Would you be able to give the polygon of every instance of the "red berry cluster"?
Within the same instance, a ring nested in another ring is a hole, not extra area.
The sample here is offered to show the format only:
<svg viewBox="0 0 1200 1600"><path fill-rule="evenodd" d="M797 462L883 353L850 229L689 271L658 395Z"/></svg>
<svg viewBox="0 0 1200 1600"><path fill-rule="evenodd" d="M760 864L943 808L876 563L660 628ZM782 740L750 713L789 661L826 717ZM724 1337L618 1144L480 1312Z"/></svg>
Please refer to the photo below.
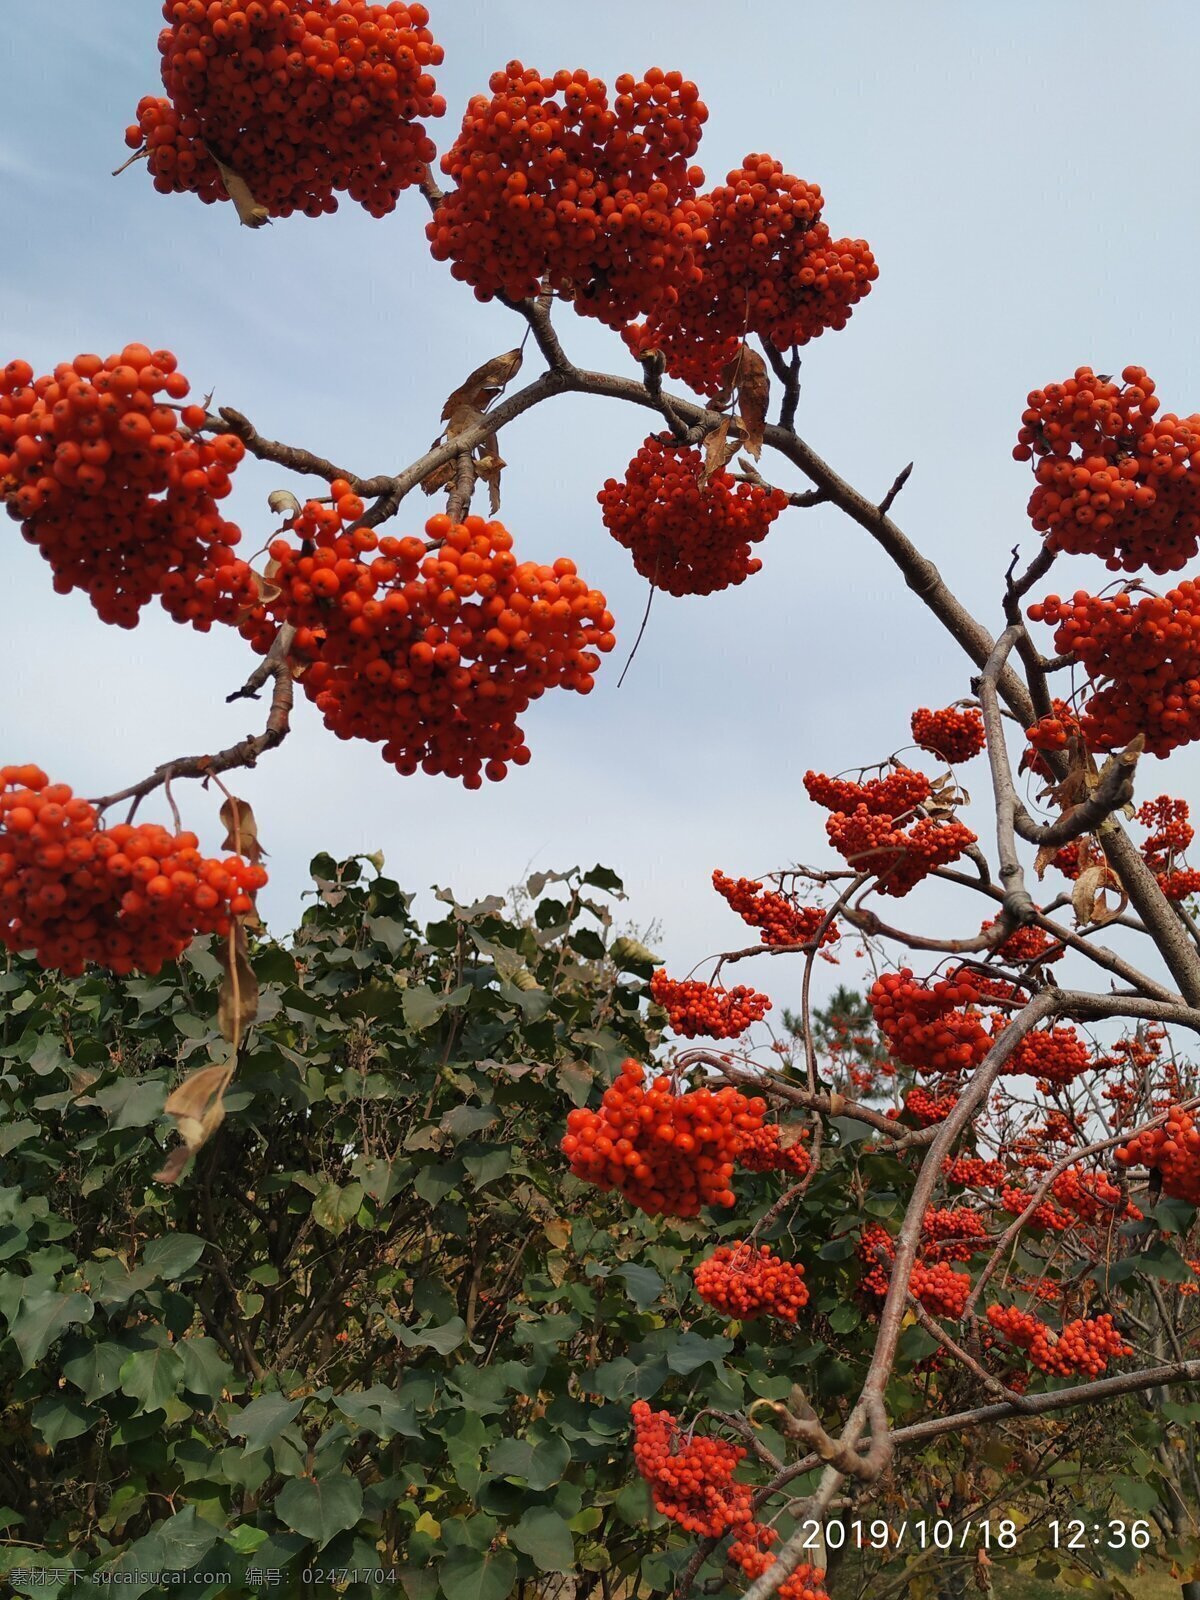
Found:
<svg viewBox="0 0 1200 1600"><path fill-rule="evenodd" d="M695 1217L705 1205L732 1206L736 1200L730 1184L741 1140L761 1126L766 1107L763 1099L748 1099L730 1086L715 1092L705 1088L676 1092L669 1077L658 1077L646 1091L644 1067L629 1059L603 1097L599 1111L577 1108L568 1113L567 1132L560 1144L574 1174L604 1190L618 1189L631 1204L651 1215Z"/></svg>
<svg viewBox="0 0 1200 1600"><path fill-rule="evenodd" d="M1075 1219L1052 1201L1042 1200L1028 1217L1027 1226L1046 1229L1053 1232L1066 1232L1074 1226ZM1032 1197L1031 1192L1011 1184L1002 1184L1000 1191L1000 1203L1003 1210L1014 1216L1023 1214Z"/></svg>
<svg viewBox="0 0 1200 1600"><path fill-rule="evenodd" d="M1054 1179L1051 1190L1056 1201L1084 1224L1111 1220L1115 1214L1121 1218L1135 1221L1141 1219L1141 1211L1125 1198L1120 1188L1108 1180L1102 1173L1081 1171L1076 1168L1069 1168Z"/></svg>
<svg viewBox="0 0 1200 1600"><path fill-rule="evenodd" d="M988 1322L1012 1344L1027 1351L1033 1364L1050 1375L1065 1377L1080 1375L1097 1377L1105 1371L1109 1361L1132 1354L1132 1348L1124 1343L1108 1313L1094 1319L1080 1319L1067 1323L1057 1333L1030 1312L994 1304L987 1308Z"/></svg>
<svg viewBox="0 0 1200 1600"><path fill-rule="evenodd" d="M694 1270L694 1284L699 1296L727 1316L743 1320L766 1314L792 1323L808 1301L809 1293L803 1277L803 1268L778 1257L765 1245L757 1247L745 1243L720 1247Z"/></svg>
<svg viewBox="0 0 1200 1600"><path fill-rule="evenodd" d="M891 818L905 817L930 797L932 786L927 776L918 770L898 765L889 770L884 777L859 783L810 771L805 773L804 786L811 800L825 809L836 812L852 813L861 807L873 815L885 815Z"/></svg>
<svg viewBox="0 0 1200 1600"><path fill-rule="evenodd" d="M1159 408L1154 383L1140 366L1125 367L1120 385L1081 366L1071 379L1030 393L1014 453L1017 460L1037 459L1035 487L1028 506L1034 528L1046 534L1049 549L1102 556L1111 570L1134 571L1146 565L1159 574L1181 568L1200 546L1200 417L1155 416Z"/></svg>
<svg viewBox="0 0 1200 1600"><path fill-rule="evenodd" d="M958 1095L953 1093L934 1094L922 1085L915 1085L906 1091L903 1098L903 1111L914 1118L920 1127L929 1127L946 1120L958 1103Z"/></svg>
<svg viewBox="0 0 1200 1600"><path fill-rule="evenodd" d="M172 353L132 343L107 359L84 353L36 380L28 362L13 359L0 374L0 498L51 567L59 594L82 588L103 621L132 629L142 608L156 595L174 618L206 631L214 621L234 622L257 595L250 567L231 553L241 536L237 527L221 518L215 502L230 493L232 472L245 454L243 442L231 434L202 438L206 415L202 407L177 408L190 389Z"/></svg>
<svg viewBox="0 0 1200 1600"><path fill-rule="evenodd" d="M879 274L874 258L865 240L833 239L821 216L824 203L820 188L784 173L781 163L767 155L752 154L719 185L702 198L706 208L708 247L699 257L700 280L684 288L676 302L664 299L643 325L626 331L627 342L638 356L653 348L662 353L668 372L702 392L717 394L742 340L754 333L781 351L806 343L830 328L841 329Z"/></svg>
<svg viewBox="0 0 1200 1600"><path fill-rule="evenodd" d="M762 562L751 554L752 545L761 541L789 501L784 491L734 480L726 470L718 471L702 486L703 461L700 452L650 435L629 464L623 480L608 479L598 497L607 531L634 556L635 569L655 587L677 596L708 594L740 583L761 569Z"/></svg>
<svg viewBox="0 0 1200 1600"><path fill-rule="evenodd" d="M694 259L707 241L706 224L712 209L695 198L704 173L688 164L697 151L707 112L696 87L677 72L651 68L640 81L627 73L616 80L612 103L605 83L582 70L558 72L549 78L515 60L490 78L491 96L475 96L467 107L460 134L440 165L457 186L440 202L426 231L435 259L451 261L453 276L472 285L480 300L500 295L516 301L536 294L543 283L573 297L576 309L616 328L659 305L672 303L699 272Z"/></svg>
<svg viewBox="0 0 1200 1600"><path fill-rule="evenodd" d="M1138 809L1137 819L1151 834L1140 847L1143 857L1156 875L1161 889L1168 899L1178 901L1200 892L1200 871L1182 866L1180 859L1194 839L1195 831L1189 820L1189 805L1184 800L1163 795L1145 803Z"/></svg>
<svg viewBox="0 0 1200 1600"><path fill-rule="evenodd" d="M1017 928L991 953L1009 965L1041 964L1059 961L1064 956L1066 947L1037 925L1031 923ZM998 919L987 919L981 923L981 933L993 927Z"/></svg>
<svg viewBox="0 0 1200 1600"><path fill-rule="evenodd" d="M744 923L761 931L763 944L770 946L810 945L828 914L820 907L797 907L784 895L764 889L762 882L745 878L734 879L715 869L712 876L713 887L741 917ZM834 942L840 937L836 926L832 921L822 937L822 945Z"/></svg>
<svg viewBox="0 0 1200 1600"><path fill-rule="evenodd" d="M955 1073L973 1068L985 1057L994 1040L983 1024L984 1016L974 1009L981 995L973 981L965 976L955 981L945 979L929 985L916 979L909 968L879 976L868 995L874 1018L892 1055L905 1064L921 1071Z"/></svg>
<svg viewBox="0 0 1200 1600"><path fill-rule="evenodd" d="M910 1292L931 1314L958 1317L962 1315L970 1289L970 1274L953 1271L951 1261L969 1261L977 1246L962 1231L953 1239L939 1237L939 1228L948 1219L959 1219L954 1226L965 1227L961 1220L969 1216L979 1227L978 1237L986 1234L974 1214L965 1211L928 1213L922 1225L923 1256L914 1264L909 1283ZM864 1294L882 1299L888 1292L895 1255L895 1240L881 1225L872 1223L864 1228L858 1248L858 1256L867 1269L860 1280L859 1289Z"/></svg>
<svg viewBox="0 0 1200 1600"><path fill-rule="evenodd" d="M927 1312L935 1316L962 1318L970 1292L971 1280L970 1274L956 1271L946 1262L927 1265L919 1261L913 1266L909 1284L910 1291Z"/></svg>
<svg viewBox="0 0 1200 1600"><path fill-rule="evenodd" d="M984 1240L988 1238L987 1230L978 1213L966 1207L943 1208L931 1207L922 1220L921 1236L925 1257L929 1262L969 1261Z"/></svg>
<svg viewBox="0 0 1200 1600"><path fill-rule="evenodd" d="M442 116L446 106L428 69L442 64L443 52L428 30L429 13L422 4L366 4L359 0L165 0L159 45L166 98L143 97L125 139L131 149L147 149L149 169L159 192L192 192L207 203L229 199L219 163L233 170L272 218L299 212L314 217L337 209L336 192L346 192L377 218L393 211L400 191L421 181L437 150L416 118Z"/></svg>
<svg viewBox="0 0 1200 1600"><path fill-rule="evenodd" d="M943 1165L943 1175L949 1183L966 1187L992 1189L1003 1182L1005 1174L1004 1164L997 1160L986 1160L976 1155L962 1155L946 1159Z"/></svg>
<svg viewBox="0 0 1200 1600"><path fill-rule="evenodd" d="M517 718L548 689L559 687L588 694L601 656L616 644L604 596L577 577L574 562L561 558L552 567L516 561L511 535L501 524L473 516L456 525L443 513L425 524L430 546L415 538L378 537L372 528L353 525L364 507L342 479L332 484L333 505L310 501L290 526L299 546L282 537L270 545L278 596L255 609L242 628L257 650L266 651L284 620L298 627L294 652L311 662L301 681L333 733L379 742L385 759L406 776L420 770L461 778L469 789L506 776L509 763L523 765L530 759Z"/></svg>
<svg viewBox="0 0 1200 1600"><path fill-rule="evenodd" d="M778 1536L776 1530L767 1525L757 1523L729 1544L728 1558L747 1577L753 1580L759 1577L775 1563L776 1558L767 1548ZM801 1562L776 1590L777 1600L830 1600L823 1582L826 1571ZM749 1537L751 1530L755 1537Z"/></svg>
<svg viewBox="0 0 1200 1600"><path fill-rule="evenodd" d="M770 998L742 984L729 990L714 987L697 980L670 980L663 969L658 969L652 976L651 993L654 1002L667 1010L671 1029L686 1038L705 1037L719 1039L740 1037L751 1025L764 1017L772 1004Z"/></svg>
<svg viewBox="0 0 1200 1600"><path fill-rule="evenodd" d="M811 1156L803 1144L809 1137L807 1128L799 1130L798 1135L775 1124L768 1124L745 1134L738 1148L737 1161L745 1170L756 1172L785 1171L802 1178L806 1176L811 1166Z"/></svg>
<svg viewBox="0 0 1200 1600"><path fill-rule="evenodd" d="M710 1436L684 1437L675 1418L667 1411L653 1411L647 1402L638 1399L630 1409L635 1431L634 1456L638 1471L649 1486L657 1511L691 1533L717 1540L730 1530L742 1530L752 1523L752 1486L735 1482L732 1475L747 1453L744 1448Z"/></svg>
<svg viewBox="0 0 1200 1600"><path fill-rule="evenodd" d="M1028 1075L1048 1084L1066 1085L1072 1082L1093 1065L1092 1053L1074 1027L1068 1025L1030 1032L1022 1039L1006 1068L1006 1072Z"/></svg>
<svg viewBox="0 0 1200 1600"><path fill-rule="evenodd" d="M1160 1172L1163 1193L1194 1205L1200 1205L1200 1131L1193 1113L1173 1106L1166 1122L1139 1132L1114 1152L1115 1161L1122 1167L1143 1166Z"/></svg>
<svg viewBox="0 0 1200 1600"><path fill-rule="evenodd" d="M1162 757L1200 736L1200 583L1186 579L1164 596L1147 595L1136 604L1128 591L1101 598L1078 590L1069 602L1054 594L1029 608L1029 617L1055 626L1055 649L1078 660L1091 680L1092 693L1078 722L1085 740L1093 750L1118 750L1143 733L1149 753Z"/></svg>
<svg viewBox="0 0 1200 1600"><path fill-rule="evenodd" d="M41 966L77 977L91 963L123 976L134 971L152 974L182 954L198 933L227 933L232 918L251 911L255 892L267 882L265 870L236 856L221 861L202 857L194 834L173 835L153 824L99 827L96 809L63 784L53 784L37 766L0 767L0 940L12 953L31 951Z"/></svg>
<svg viewBox="0 0 1200 1600"><path fill-rule="evenodd" d="M978 709L951 706L937 711L919 707L911 716L912 737L917 745L952 764L968 760L981 752L985 745L985 733L982 715Z"/></svg>
<svg viewBox="0 0 1200 1600"><path fill-rule="evenodd" d="M876 872L876 892L898 898L906 895L932 872L957 860L977 840L977 836L959 820L923 817L905 827L897 827L889 816L872 815L862 805L851 814L835 813L827 819L826 830L831 844L855 870Z"/></svg>

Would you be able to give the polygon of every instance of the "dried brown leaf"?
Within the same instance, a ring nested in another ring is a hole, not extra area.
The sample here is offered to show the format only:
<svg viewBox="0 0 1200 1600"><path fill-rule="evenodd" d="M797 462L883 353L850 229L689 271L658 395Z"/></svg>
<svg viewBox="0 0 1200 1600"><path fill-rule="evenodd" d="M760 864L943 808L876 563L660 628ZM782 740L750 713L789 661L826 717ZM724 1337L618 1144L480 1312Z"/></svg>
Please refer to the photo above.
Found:
<svg viewBox="0 0 1200 1600"><path fill-rule="evenodd" d="M456 412L464 405L481 413L507 385L521 368L524 354L519 347L489 360L478 368L447 398L440 419L451 423Z"/></svg>
<svg viewBox="0 0 1200 1600"><path fill-rule="evenodd" d="M745 434L745 448L756 461L760 458L770 397L770 380L765 360L755 351L747 347L743 350L740 369L737 380L737 403Z"/></svg>
<svg viewBox="0 0 1200 1600"><path fill-rule="evenodd" d="M223 944L221 953L223 973L218 1002L218 1023L223 1036L237 1049L246 1029L256 1018L258 1007L258 983L249 962L245 929L237 919Z"/></svg>
<svg viewBox="0 0 1200 1600"><path fill-rule="evenodd" d="M292 516L299 514L302 508L296 496L288 490L278 490L272 492L268 497L268 503L271 510L277 514Z"/></svg>
<svg viewBox="0 0 1200 1600"><path fill-rule="evenodd" d="M490 434L481 448L481 453L475 464L476 477L488 485L490 513L493 517L499 512L501 500L501 479L503 471L507 464L500 456L497 435Z"/></svg>
<svg viewBox="0 0 1200 1600"><path fill-rule="evenodd" d="M484 410L468 402L461 402L450 415L445 432L445 439L450 440L457 437L463 433L478 426L484 422Z"/></svg>
<svg viewBox="0 0 1200 1600"><path fill-rule="evenodd" d="M230 1062L199 1069L188 1076L165 1101L164 1111L175 1121L182 1143L170 1153L164 1165L156 1175L157 1182L176 1183L192 1157L214 1133L224 1118L224 1095L234 1072L234 1062Z"/></svg>
<svg viewBox="0 0 1200 1600"><path fill-rule="evenodd" d="M732 426L730 417L723 417L718 425L705 437L705 461L699 480L699 488L704 489L714 475L725 468L741 446L740 436L731 438Z"/></svg>
<svg viewBox="0 0 1200 1600"><path fill-rule="evenodd" d="M209 153L218 169L225 188L236 209L242 225L252 228L259 228L271 222L269 210L257 201L246 181L234 169L223 163L210 149Z"/></svg>
<svg viewBox="0 0 1200 1600"><path fill-rule="evenodd" d="M449 486L455 481L457 466L456 460L452 459L443 463L421 480L420 486L426 494L430 495Z"/></svg>
<svg viewBox="0 0 1200 1600"><path fill-rule="evenodd" d="M1072 891L1072 900L1077 926L1082 927L1098 920L1097 911L1104 903L1103 891L1107 877L1107 867L1102 864L1095 864L1084 869L1075 880Z"/></svg>
<svg viewBox="0 0 1200 1600"><path fill-rule="evenodd" d="M261 860L266 853L260 844L254 812L248 803L233 796L227 796L220 807L219 817L227 833L222 847L256 863Z"/></svg>
<svg viewBox="0 0 1200 1600"><path fill-rule="evenodd" d="M1046 867L1052 864L1058 852L1059 846L1042 846L1038 851L1035 861L1035 872L1039 882L1043 879Z"/></svg>

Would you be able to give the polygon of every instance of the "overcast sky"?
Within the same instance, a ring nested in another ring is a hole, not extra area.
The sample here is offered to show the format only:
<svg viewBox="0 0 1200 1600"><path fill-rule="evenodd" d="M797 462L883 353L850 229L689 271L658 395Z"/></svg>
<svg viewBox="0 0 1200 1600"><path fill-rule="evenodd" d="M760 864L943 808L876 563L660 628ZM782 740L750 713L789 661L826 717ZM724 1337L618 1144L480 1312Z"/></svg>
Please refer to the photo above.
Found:
<svg viewBox="0 0 1200 1600"><path fill-rule="evenodd" d="M712 111L699 158L715 182L748 151L766 150L824 190L831 229L870 240L881 276L847 327L807 348L798 427L865 494L880 496L905 462L916 462L896 516L994 633L1010 546L1035 547L1024 513L1030 477L1009 455L1027 391L1087 363L1111 372L1134 360L1156 377L1166 410L1200 411L1194 284L1198 239L1195 65L1200 19L1186 0L1139 9L1105 0L965 5L959 0L851 0L840 5L613 0L596 7L430 3L450 113L430 131L446 149L467 98L512 56L546 70L582 65L607 79L654 63L694 77ZM504 518L528 557L572 556L618 615L619 644L589 698L551 693L526 718L531 765L474 794L445 779L399 778L371 745L336 742L302 698L288 744L235 784L255 806L272 860L265 910L280 932L295 919L310 855L378 850L406 886L451 885L463 896L502 891L528 869L609 863L627 879L631 920L659 919L673 969L739 943L740 926L707 885L713 867L751 875L824 856L823 815L806 802L801 775L872 763L906 743L909 712L967 694L970 670L862 531L827 508L787 513L765 544L760 576L720 596L656 602L643 646L621 690L616 682L645 604L646 586L601 525L596 490L623 469L649 429L647 412L576 396L530 412L505 432ZM107 353L132 339L173 349L196 388L246 412L267 436L307 445L364 474L400 468L430 444L444 397L480 361L517 343L523 328L503 307L483 307L427 254L424 201L413 192L381 223L347 202L336 217L241 230L232 207L157 195L140 167L112 179L139 96L157 91L158 0L5 5L0 56L0 361L23 355L40 372L84 349ZM55 597L47 568L11 525L4 544L4 760L36 760L87 795L119 787L170 756L220 747L250 730L258 709L224 704L252 662L236 634L193 635L151 608L134 634L101 625L82 596ZM288 481L279 471L247 462L229 506L253 551L271 529L265 495ZM569 353L585 363L636 372L617 337L564 309L557 316ZM975 907L906 903L910 924L973 932ZM179 785L187 822L215 845L218 798ZM1171 790L1196 793L1197 758L1187 751L1172 764ZM786 1002L800 983L761 963L751 975ZM429 509L420 494L403 507L395 531L418 531ZM980 794L986 777L978 761L964 776ZM1149 761L1142 795L1165 786ZM1076 567L1052 584L1070 593Z"/></svg>

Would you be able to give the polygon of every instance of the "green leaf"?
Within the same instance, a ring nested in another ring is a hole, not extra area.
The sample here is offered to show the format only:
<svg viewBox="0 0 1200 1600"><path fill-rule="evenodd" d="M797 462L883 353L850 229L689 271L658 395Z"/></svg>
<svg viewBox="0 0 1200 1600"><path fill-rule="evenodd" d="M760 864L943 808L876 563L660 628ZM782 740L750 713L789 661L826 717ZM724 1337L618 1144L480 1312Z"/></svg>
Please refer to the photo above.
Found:
<svg viewBox="0 0 1200 1600"><path fill-rule="evenodd" d="M275 1513L287 1527L316 1543L318 1549L322 1549L339 1533L358 1524L363 1508L363 1491L358 1479L347 1473L338 1473L318 1479L293 1478L286 1483L275 1500Z"/></svg>
<svg viewBox="0 0 1200 1600"><path fill-rule="evenodd" d="M541 1571L567 1573L574 1568L574 1542L566 1519L549 1507L534 1507L526 1511L517 1526L509 1531L509 1542L520 1551L530 1556Z"/></svg>
<svg viewBox="0 0 1200 1600"><path fill-rule="evenodd" d="M34 1407L31 1415L33 1424L47 1444L52 1448L62 1441L76 1438L88 1432L100 1415L72 1396L55 1393L40 1400Z"/></svg>
<svg viewBox="0 0 1200 1600"><path fill-rule="evenodd" d="M139 1401L145 1411L165 1410L168 1402L177 1394L183 1378L183 1362L173 1346L163 1345L136 1353L123 1364L120 1374L120 1385L122 1392Z"/></svg>
<svg viewBox="0 0 1200 1600"><path fill-rule="evenodd" d="M246 1439L247 1450L257 1451L265 1448L292 1422L302 1409L304 1402L303 1397L291 1401L279 1392L271 1391L260 1396L242 1410L239 1417L228 1425L229 1434Z"/></svg>
<svg viewBox="0 0 1200 1600"><path fill-rule="evenodd" d="M446 996L422 986L403 990L403 1010L406 1023L416 1031L423 1031L440 1019L446 1007Z"/></svg>
<svg viewBox="0 0 1200 1600"><path fill-rule="evenodd" d="M211 1523L200 1518L194 1505L190 1505L157 1526L157 1532L162 1546L162 1570L174 1573L190 1572L211 1550L220 1536L220 1530Z"/></svg>
<svg viewBox="0 0 1200 1600"><path fill-rule="evenodd" d="M845 1146L860 1142L875 1135L875 1131L869 1124L848 1116L831 1116L826 1121L838 1130L841 1145Z"/></svg>
<svg viewBox="0 0 1200 1600"><path fill-rule="evenodd" d="M399 1435L410 1438L422 1438L422 1431L416 1424L411 1404L402 1401L398 1393L383 1383L377 1383L369 1389L360 1391L347 1391L333 1397L333 1403L342 1413L360 1428L371 1432L380 1437Z"/></svg>
<svg viewBox="0 0 1200 1600"><path fill-rule="evenodd" d="M109 1119L113 1129L137 1128L152 1124L162 1116L167 1090L166 1082L160 1077L146 1079L123 1079L97 1092L94 1098Z"/></svg>
<svg viewBox="0 0 1200 1600"><path fill-rule="evenodd" d="M175 1347L183 1363L183 1389L207 1399L212 1409L235 1380L234 1370L225 1360L216 1342L206 1336L192 1335L178 1341Z"/></svg>
<svg viewBox="0 0 1200 1600"><path fill-rule="evenodd" d="M6 1156L13 1150L39 1133L40 1129L38 1124L28 1119L23 1119L5 1124L0 1129L0 1156Z"/></svg>
<svg viewBox="0 0 1200 1600"><path fill-rule="evenodd" d="M120 1370L131 1353L127 1346L113 1343L90 1344L81 1354L65 1361L61 1369L64 1376L83 1391L85 1400L90 1403L116 1391L120 1385Z"/></svg>
<svg viewBox="0 0 1200 1600"><path fill-rule="evenodd" d="M515 1557L509 1552L482 1552L460 1546L449 1554L439 1567L439 1577L443 1593L455 1600L508 1600L516 1581L517 1565Z"/></svg>
<svg viewBox="0 0 1200 1600"><path fill-rule="evenodd" d="M430 1347L444 1356L459 1347L467 1337L466 1325L461 1317L453 1317L440 1326L430 1326L420 1329L411 1329L401 1326L396 1329L400 1341L410 1349Z"/></svg>
<svg viewBox="0 0 1200 1600"><path fill-rule="evenodd" d="M62 1294L51 1290L36 1293L23 1299L16 1317L10 1325L9 1332L21 1355L23 1371L28 1371L41 1360L66 1327L90 1322L94 1313L93 1303L87 1295L80 1293Z"/></svg>
<svg viewBox="0 0 1200 1600"><path fill-rule="evenodd" d="M205 1241L199 1237L185 1233L171 1232L149 1241L142 1254L142 1265L149 1268L155 1276L169 1282L177 1281L188 1273L199 1260L205 1248Z"/></svg>
<svg viewBox="0 0 1200 1600"><path fill-rule="evenodd" d="M616 1275L624 1280L629 1297L639 1310L645 1311L659 1298L665 1287L664 1281L654 1269L637 1263L625 1262L616 1271Z"/></svg>
<svg viewBox="0 0 1200 1600"><path fill-rule="evenodd" d="M733 1349L733 1340L722 1337L707 1338L690 1331L674 1339L666 1355L667 1363L671 1371L682 1376L688 1375L706 1364L719 1365L723 1357Z"/></svg>
<svg viewBox="0 0 1200 1600"><path fill-rule="evenodd" d="M623 881L617 874L607 867L597 864L582 879L582 884L597 887L623 898Z"/></svg>
<svg viewBox="0 0 1200 1600"><path fill-rule="evenodd" d="M364 1193L362 1183L352 1182L343 1188L330 1181L320 1189L312 1203L312 1214L315 1221L322 1227L336 1236L345 1231L357 1214L362 1204Z"/></svg>
<svg viewBox="0 0 1200 1600"><path fill-rule="evenodd" d="M1145 1481L1126 1476L1117 1476L1113 1481L1113 1488L1123 1501L1133 1509L1143 1512L1151 1512L1159 1503L1159 1494L1151 1484Z"/></svg>

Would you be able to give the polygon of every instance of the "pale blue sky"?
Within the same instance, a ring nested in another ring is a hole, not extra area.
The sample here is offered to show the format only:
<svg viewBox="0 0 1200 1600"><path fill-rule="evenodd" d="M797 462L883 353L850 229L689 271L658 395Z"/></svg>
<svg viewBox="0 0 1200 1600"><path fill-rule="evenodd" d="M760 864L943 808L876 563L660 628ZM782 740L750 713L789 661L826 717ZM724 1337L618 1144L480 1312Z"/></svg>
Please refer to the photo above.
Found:
<svg viewBox="0 0 1200 1600"><path fill-rule="evenodd" d="M1200 19L1186 0L1141 9L1104 0L806 4L607 0L605 7L431 4L450 113L432 132L444 150L466 100L508 58L599 73L677 66L697 81L712 112L699 158L714 182L748 150L767 150L825 190L830 227L871 241L881 277L846 329L808 348L799 423L809 440L866 493L881 494L903 463L916 463L897 510L902 524L994 631L1010 545L1034 546L1023 511L1030 481L1009 455L1026 391L1089 363L1109 372L1137 360L1156 377L1166 410L1200 411L1193 281L1198 252L1195 71ZM236 784L257 808L274 875L264 906L277 927L291 925L310 854L384 848L390 870L412 888L451 883L462 895L502 890L527 868L607 862L626 876L633 919L664 919L663 947L677 969L738 940L740 926L707 887L712 866L750 875L824 854L823 815L806 803L801 775L873 761L906 743L908 712L966 694L970 672L862 532L827 509L787 514L763 548L764 572L741 588L705 599L658 598L642 650L621 691L615 684L646 599L626 553L605 536L594 495L649 431L647 413L578 397L530 413L505 433L505 519L530 557L574 556L617 613L620 642L590 698L551 694L526 719L531 765L473 795L447 780L399 779L371 746L336 742L302 701L287 745ZM137 340L174 349L199 390L244 410L267 435L309 445L366 474L405 465L436 435L442 398L477 363L519 341L521 325L500 307L482 307L427 255L424 202L413 193L381 224L349 204L336 217L241 231L232 209L156 194L139 168L112 180L137 99L157 86L158 0L65 0L25 7L8 0L0 28L1 349L44 370L63 357ZM151 610L133 635L100 625L81 596L54 597L47 569L10 526L4 550L4 759L36 760L86 794L117 787L172 755L219 746L249 730L251 713L223 702L250 662L235 634L191 635ZM270 527L264 499L284 475L247 463L230 506L254 550ZM561 311L560 331L576 359L624 372L632 367L617 337ZM180 785L187 822L215 841L217 799ZM1197 757L1187 752L1173 764L1172 790L1196 792ZM422 495L405 506L396 531L417 529L428 511ZM777 966L752 975L788 1000ZM936 910L905 909L925 926Z"/></svg>

